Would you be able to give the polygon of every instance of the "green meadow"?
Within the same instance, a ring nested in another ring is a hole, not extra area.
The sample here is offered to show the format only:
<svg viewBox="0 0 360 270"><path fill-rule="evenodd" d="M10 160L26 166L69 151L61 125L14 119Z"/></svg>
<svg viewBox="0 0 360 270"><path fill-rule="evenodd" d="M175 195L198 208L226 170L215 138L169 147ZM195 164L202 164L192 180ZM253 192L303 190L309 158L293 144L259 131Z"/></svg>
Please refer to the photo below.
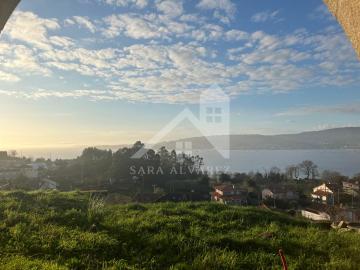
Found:
<svg viewBox="0 0 360 270"><path fill-rule="evenodd" d="M277 253L279 249L283 248L290 269L359 269L360 261L360 234L353 232L339 232L276 212L256 208L229 206L211 203L177 203L109 205L101 198L78 192L62 193L58 192L34 193L18 192L0 193L0 269L48 269L52 270L69 269L202 269L281 269L281 262Z"/></svg>

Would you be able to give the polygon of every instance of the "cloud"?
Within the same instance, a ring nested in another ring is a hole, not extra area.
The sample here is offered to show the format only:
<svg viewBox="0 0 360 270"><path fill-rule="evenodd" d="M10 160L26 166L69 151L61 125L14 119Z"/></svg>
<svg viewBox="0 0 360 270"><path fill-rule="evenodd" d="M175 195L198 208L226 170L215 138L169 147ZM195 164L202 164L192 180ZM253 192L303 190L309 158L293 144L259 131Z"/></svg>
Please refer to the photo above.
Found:
<svg viewBox="0 0 360 270"><path fill-rule="evenodd" d="M41 49L51 49L51 45L49 43L48 35L48 31L55 30L60 28L57 19L49 19L41 18L32 12L28 12L16 11L12 16L9 21L4 30L4 34L14 40L18 40L24 42Z"/></svg>
<svg viewBox="0 0 360 270"><path fill-rule="evenodd" d="M87 23L87 17L71 17L66 23L86 27L85 38L64 36L56 19L46 19L32 13L18 13L9 29L4 34L4 41L0 42L1 81L15 82L32 75L59 77L69 75L86 80L87 84L85 88L97 88L101 84L104 90L82 91L76 89L72 95L70 90L41 90L30 92L19 91L10 93L25 98L88 98L92 100L125 100L136 102L197 103L199 93L215 83L233 98L242 94L285 93L309 87L321 87L360 84L360 65L347 39L339 28L329 27L318 33L310 33L302 28L289 33L276 35L261 31L251 32L220 25L213 20L194 14L185 14L181 3L168 0L157 0L153 10L139 12L117 13L94 22ZM201 1L202 5L208 5L209 9L227 16L225 5L231 1ZM24 22L36 22L38 28L28 28L28 33L13 32L13 28L20 29ZM117 47L119 40L127 40Z"/></svg>
<svg viewBox="0 0 360 270"><path fill-rule="evenodd" d="M0 81L11 82L16 82L20 81L20 78L17 76L13 74L4 72L0 70Z"/></svg>
<svg viewBox="0 0 360 270"><path fill-rule="evenodd" d="M51 44L55 46L62 47L71 47L75 45L75 44L74 40L68 37L58 36L51 36L49 39Z"/></svg>
<svg viewBox="0 0 360 270"><path fill-rule="evenodd" d="M329 10L325 4L322 4L317 7L309 14L309 18L315 20L319 19L321 20L330 21L334 21L335 19L334 17Z"/></svg>
<svg viewBox="0 0 360 270"><path fill-rule="evenodd" d="M214 10L213 17L221 22L225 24L230 24L230 21L233 19L236 12L236 5L230 0L202 0L198 3L197 7L204 10Z"/></svg>
<svg viewBox="0 0 360 270"><path fill-rule="evenodd" d="M2 62L1 69L6 72L15 73L18 81L20 77L24 76L39 75L48 76L52 73L48 68L44 67L40 62L35 52L31 49L23 45L18 45L2 42L0 45L0 59L7 59Z"/></svg>
<svg viewBox="0 0 360 270"><path fill-rule="evenodd" d="M165 35L169 32L165 29L159 29L157 25L149 18L142 18L137 16L133 14L123 14L119 15L112 15L106 18L104 22L110 26L104 31L104 36L112 38L118 36L123 33L127 36L136 39L143 39L160 38Z"/></svg>
<svg viewBox="0 0 360 270"><path fill-rule="evenodd" d="M236 5L230 0L202 0L198 3L197 7L203 9L208 9L221 10L225 11L227 15L232 16L233 16L236 11Z"/></svg>
<svg viewBox="0 0 360 270"><path fill-rule="evenodd" d="M156 6L159 11L163 12L166 16L173 17L177 17L183 14L183 4L181 0L157 0L156 2Z"/></svg>
<svg viewBox="0 0 360 270"><path fill-rule="evenodd" d="M230 24L230 17L227 16L222 14L222 13L217 10L215 10L213 16L221 22L225 24Z"/></svg>
<svg viewBox="0 0 360 270"><path fill-rule="evenodd" d="M360 114L360 103L354 103L350 104L341 104L325 106L312 106L296 108L291 110L286 111L275 114L275 116L281 116L279 117L290 116L300 116L316 114L322 113L327 114L332 113L339 114L337 113L344 114L353 114L357 115Z"/></svg>
<svg viewBox="0 0 360 270"><path fill-rule="evenodd" d="M106 4L111 5L122 7L133 6L137 8L141 9L145 8L148 4L148 1L146 0L103 0Z"/></svg>
<svg viewBox="0 0 360 270"><path fill-rule="evenodd" d="M0 95L10 96L18 98L22 98L36 100L50 98L76 98L74 99L83 98L87 98L94 101L99 100L110 100L113 95L107 90L91 90L83 89L79 90L75 89L71 90L56 90L38 89L36 90L0 90Z"/></svg>
<svg viewBox="0 0 360 270"><path fill-rule="evenodd" d="M170 18L166 17L162 17L155 14L147 14L141 16L137 14L130 13L130 14L111 15L103 19L107 27L103 31L103 35L108 38L114 38L121 35L124 35L134 39L165 39L169 40L172 36L179 35L183 34L193 28L188 25L188 24L175 21Z"/></svg>
<svg viewBox="0 0 360 270"><path fill-rule="evenodd" d="M249 34L247 32L239 30L232 29L232 30L227 31L225 35L226 39L226 40L231 41L247 40L249 38Z"/></svg>
<svg viewBox="0 0 360 270"><path fill-rule="evenodd" d="M76 24L80 27L88 29L91 33L95 33L96 31L96 27L91 21L88 17L78 16L74 16L70 19L66 19L65 22L66 25L72 25Z"/></svg>
<svg viewBox="0 0 360 270"><path fill-rule="evenodd" d="M254 14L251 18L251 21L258 23L270 21L273 21L278 22L282 20L278 18L279 12L279 10L274 10L276 11L265 11Z"/></svg>

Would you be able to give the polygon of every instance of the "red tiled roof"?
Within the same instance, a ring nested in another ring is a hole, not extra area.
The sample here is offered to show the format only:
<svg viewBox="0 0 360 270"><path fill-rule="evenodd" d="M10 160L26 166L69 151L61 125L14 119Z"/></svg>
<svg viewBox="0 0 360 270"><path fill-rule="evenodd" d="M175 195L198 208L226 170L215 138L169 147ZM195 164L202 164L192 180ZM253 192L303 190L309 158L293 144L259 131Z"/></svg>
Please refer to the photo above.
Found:
<svg viewBox="0 0 360 270"><path fill-rule="evenodd" d="M245 192L248 190L245 188L237 185L225 184L221 184L223 185L214 186L214 189L216 189L220 190L224 192L229 191L236 191Z"/></svg>
<svg viewBox="0 0 360 270"><path fill-rule="evenodd" d="M319 196L325 196L333 194L332 193L324 191L325 190L318 190L312 193L313 194Z"/></svg>

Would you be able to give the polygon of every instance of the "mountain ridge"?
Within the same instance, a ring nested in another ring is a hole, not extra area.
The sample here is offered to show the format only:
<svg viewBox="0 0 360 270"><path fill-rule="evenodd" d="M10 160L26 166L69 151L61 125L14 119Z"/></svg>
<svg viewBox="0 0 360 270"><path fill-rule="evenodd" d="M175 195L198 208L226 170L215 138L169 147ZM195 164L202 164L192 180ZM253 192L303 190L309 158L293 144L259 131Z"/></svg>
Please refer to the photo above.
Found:
<svg viewBox="0 0 360 270"><path fill-rule="evenodd" d="M335 128L316 131L306 131L298 133L290 134L265 135L257 134L238 134L224 135L208 136L215 140L221 140L226 136L230 136L230 150L238 150L275 149L356 149L360 149L360 127L346 127L344 128ZM190 137L182 139L160 142L154 147L157 148L164 146L169 149L176 149L176 142L192 142L192 149L211 149L213 148L209 141L204 137Z"/></svg>

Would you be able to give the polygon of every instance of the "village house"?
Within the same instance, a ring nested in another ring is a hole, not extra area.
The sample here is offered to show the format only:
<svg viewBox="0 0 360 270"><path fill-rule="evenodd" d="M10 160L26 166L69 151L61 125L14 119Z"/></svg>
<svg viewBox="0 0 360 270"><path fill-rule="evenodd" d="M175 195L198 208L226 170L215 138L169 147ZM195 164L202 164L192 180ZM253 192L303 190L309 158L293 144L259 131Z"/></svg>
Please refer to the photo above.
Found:
<svg viewBox="0 0 360 270"><path fill-rule="evenodd" d="M334 205L335 201L334 199L335 197L335 193L336 187L330 184L323 183L322 185L314 187L312 192L311 195L312 200L315 202L323 203L329 205Z"/></svg>
<svg viewBox="0 0 360 270"><path fill-rule="evenodd" d="M295 191L290 188L291 187L281 186L272 186L274 187L269 187L262 190L262 199L264 200L269 199L288 200L298 200L299 198L299 194Z"/></svg>
<svg viewBox="0 0 360 270"><path fill-rule="evenodd" d="M359 195L360 187L359 189L359 184L358 182L354 183L352 182L344 181L342 182L343 188L344 193L349 194L347 195L357 196Z"/></svg>
<svg viewBox="0 0 360 270"><path fill-rule="evenodd" d="M214 201L225 204L247 205L247 198L248 192L247 190L235 185L229 184L224 184L219 186L215 186L214 189L215 191L211 193L211 200Z"/></svg>

